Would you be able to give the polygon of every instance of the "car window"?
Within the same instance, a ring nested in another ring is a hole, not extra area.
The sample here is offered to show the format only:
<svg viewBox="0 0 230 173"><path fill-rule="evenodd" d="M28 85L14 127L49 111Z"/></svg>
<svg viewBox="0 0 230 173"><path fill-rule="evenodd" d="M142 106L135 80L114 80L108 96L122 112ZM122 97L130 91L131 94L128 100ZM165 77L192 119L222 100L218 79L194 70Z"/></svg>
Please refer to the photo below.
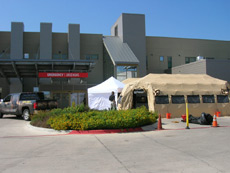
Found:
<svg viewBox="0 0 230 173"><path fill-rule="evenodd" d="M4 100L4 102L10 102L11 99L11 95L8 95Z"/></svg>
<svg viewBox="0 0 230 173"><path fill-rule="evenodd" d="M22 93L20 96L20 100L40 100L44 99L44 94L32 93Z"/></svg>

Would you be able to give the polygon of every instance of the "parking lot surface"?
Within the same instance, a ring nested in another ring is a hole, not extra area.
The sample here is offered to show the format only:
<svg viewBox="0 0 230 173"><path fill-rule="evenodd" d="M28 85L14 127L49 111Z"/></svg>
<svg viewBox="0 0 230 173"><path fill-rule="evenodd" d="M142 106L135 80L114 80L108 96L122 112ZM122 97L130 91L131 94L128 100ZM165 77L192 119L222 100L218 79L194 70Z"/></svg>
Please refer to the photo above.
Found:
<svg viewBox="0 0 230 173"><path fill-rule="evenodd" d="M120 173L173 172L230 172L230 166L229 162L230 158L230 117L222 117L217 119L220 127L215 128L193 124L190 124L190 130L185 129L185 123L180 122L180 119L162 119L163 128L166 129L160 131L154 130L154 126L142 127L148 131L128 133L106 134L82 135L70 135L69 132L60 132L31 127L28 122L23 121L10 116L7 116L0 120L0 172L7 173L18 172L31 172L35 173L40 172L81 172L87 173L98 172L102 173L113 172Z"/></svg>

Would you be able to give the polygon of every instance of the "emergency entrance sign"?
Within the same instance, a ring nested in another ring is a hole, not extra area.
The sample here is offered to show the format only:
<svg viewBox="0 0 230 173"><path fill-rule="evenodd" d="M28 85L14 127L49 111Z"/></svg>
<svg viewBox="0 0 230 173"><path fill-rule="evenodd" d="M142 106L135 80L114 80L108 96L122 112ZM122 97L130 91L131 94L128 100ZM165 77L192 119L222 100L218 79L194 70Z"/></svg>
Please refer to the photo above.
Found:
<svg viewBox="0 0 230 173"><path fill-rule="evenodd" d="M88 73L67 73L51 72L39 72L38 77L41 78L86 78L88 77Z"/></svg>

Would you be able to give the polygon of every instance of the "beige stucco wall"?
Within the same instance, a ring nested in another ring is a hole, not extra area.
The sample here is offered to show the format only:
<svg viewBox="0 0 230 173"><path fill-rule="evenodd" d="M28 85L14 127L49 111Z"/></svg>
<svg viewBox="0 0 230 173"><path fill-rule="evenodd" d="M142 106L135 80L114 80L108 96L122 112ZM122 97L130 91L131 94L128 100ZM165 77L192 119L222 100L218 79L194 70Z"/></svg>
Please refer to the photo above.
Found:
<svg viewBox="0 0 230 173"><path fill-rule="evenodd" d="M170 56L172 57L172 65L173 67L185 64L185 57L196 57L200 55L200 56L209 57L213 57L216 59L226 59L230 58L230 41L203 40L199 39L172 38L162 37L148 37L150 36L146 37L146 49L147 53L146 53L148 60L148 73L163 73L168 67L167 57ZM164 61L160 63L160 56L164 56Z"/></svg>

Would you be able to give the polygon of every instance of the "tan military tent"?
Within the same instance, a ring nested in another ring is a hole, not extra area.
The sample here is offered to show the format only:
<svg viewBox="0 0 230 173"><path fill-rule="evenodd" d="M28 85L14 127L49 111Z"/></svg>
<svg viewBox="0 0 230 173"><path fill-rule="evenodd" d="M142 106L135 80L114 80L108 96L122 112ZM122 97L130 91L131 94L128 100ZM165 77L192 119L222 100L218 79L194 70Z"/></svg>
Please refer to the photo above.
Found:
<svg viewBox="0 0 230 173"><path fill-rule="evenodd" d="M228 96L229 84L227 81L217 79L207 75L195 74L150 74L142 78L130 80L127 80L126 84L122 91L119 105L118 109L131 109L133 106L133 94L135 90L144 90L146 93L148 103L148 107L150 111L155 111L159 113L164 117L167 113L171 113L171 117L179 117L186 113L185 102L188 102L189 114L192 114L194 116L199 116L203 112L213 114L220 111L222 116L230 116L230 105Z"/></svg>
<svg viewBox="0 0 230 173"><path fill-rule="evenodd" d="M139 80L141 78L130 78L123 80L122 83L126 84Z"/></svg>

